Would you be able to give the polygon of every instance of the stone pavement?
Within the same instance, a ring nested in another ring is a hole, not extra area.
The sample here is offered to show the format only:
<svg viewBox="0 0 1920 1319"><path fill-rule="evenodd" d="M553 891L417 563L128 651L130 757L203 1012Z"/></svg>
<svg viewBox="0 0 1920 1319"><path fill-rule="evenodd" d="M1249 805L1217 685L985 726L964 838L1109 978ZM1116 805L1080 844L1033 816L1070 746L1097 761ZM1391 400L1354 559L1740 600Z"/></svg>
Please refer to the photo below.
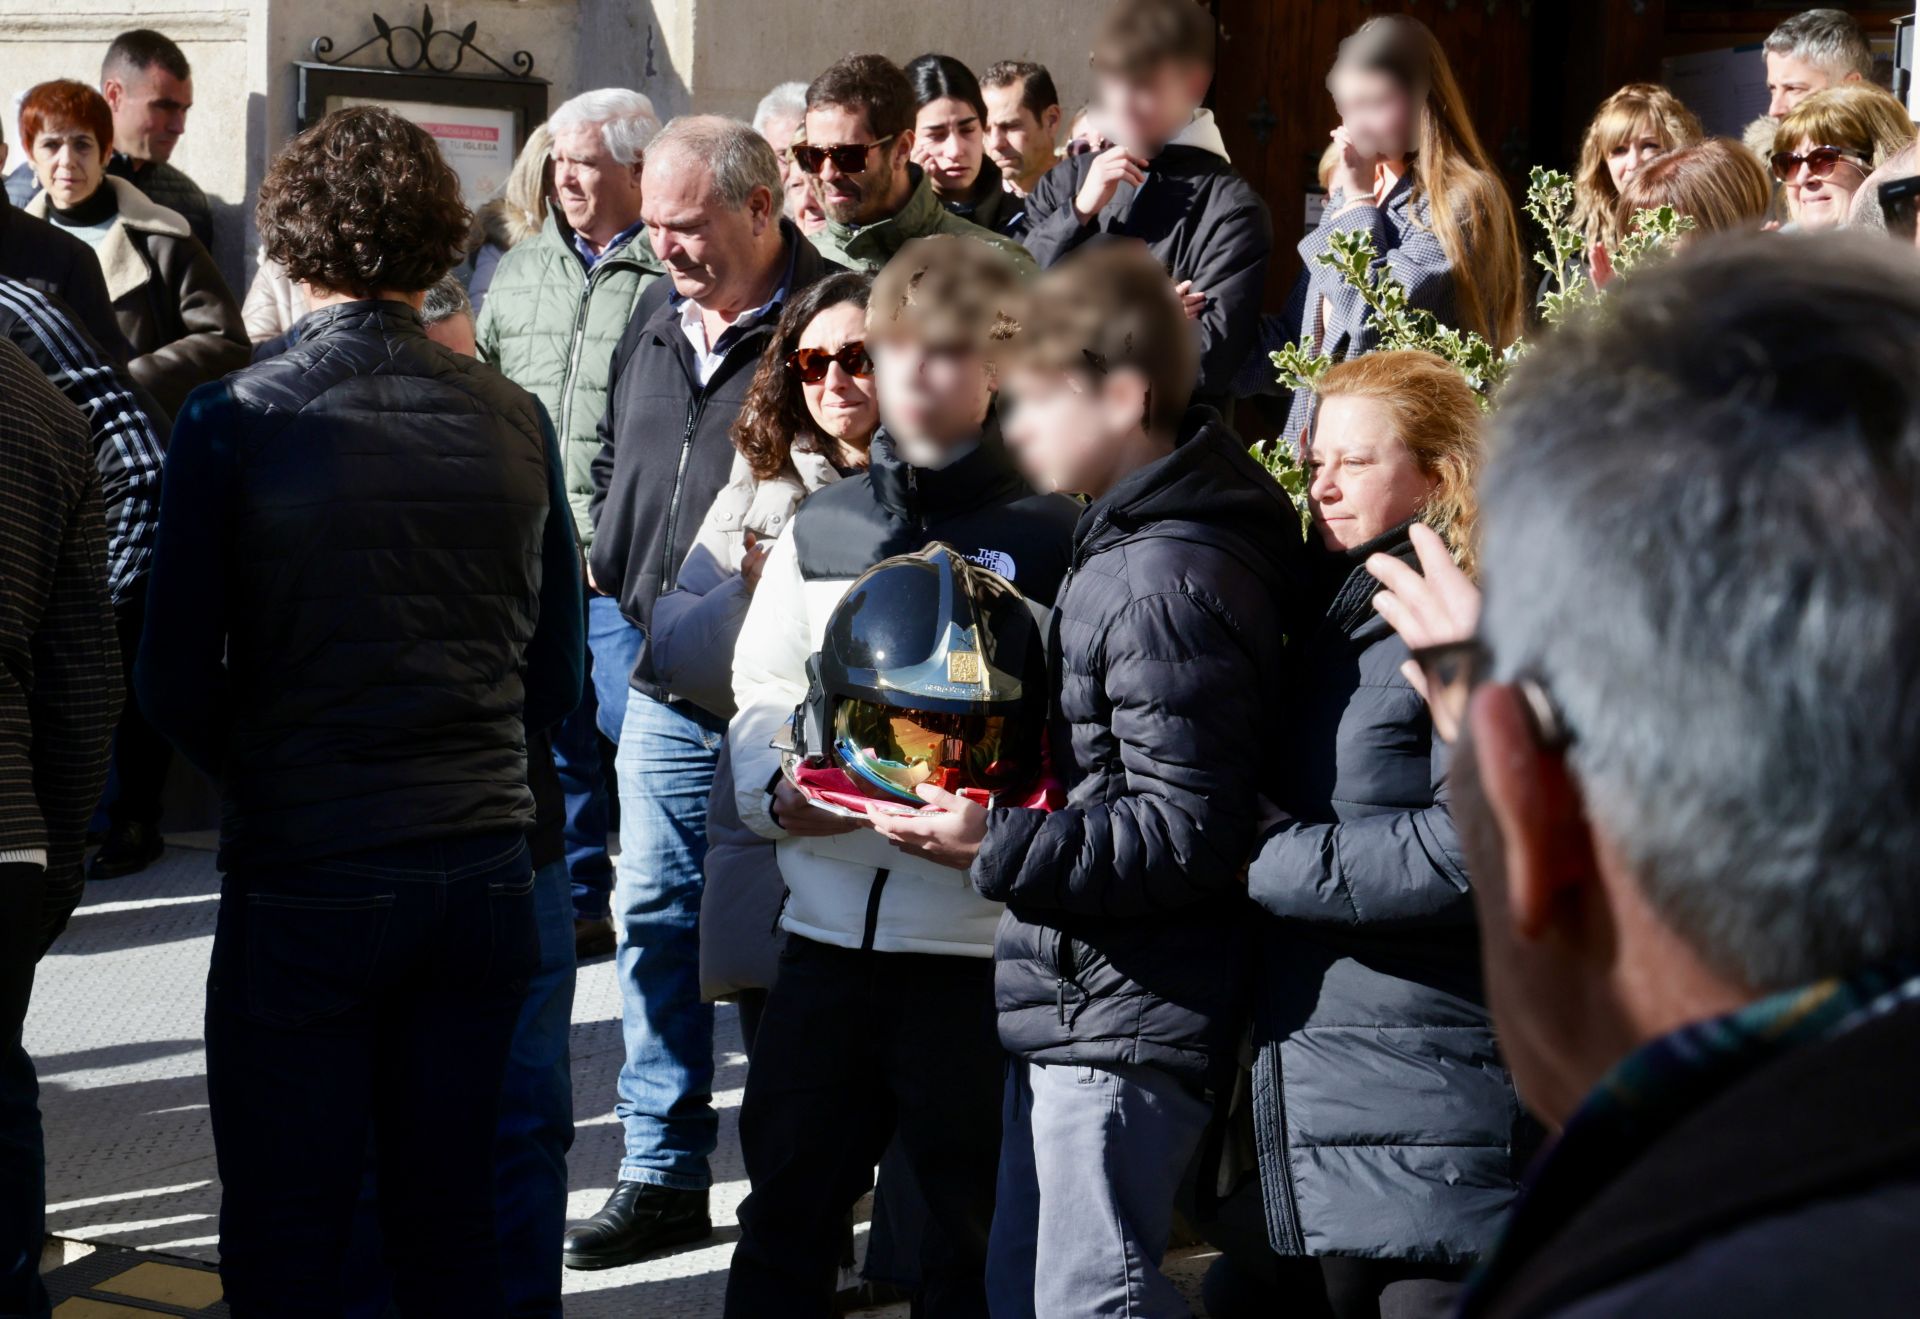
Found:
<svg viewBox="0 0 1920 1319"><path fill-rule="evenodd" d="M218 1191L207 1107L202 1029L203 987L219 891L208 838L176 838L163 860L143 875L91 886L69 929L41 965L25 1040L38 1063L47 1131L49 1230L71 1242L111 1244L203 1261L216 1258ZM728 1261L736 1235L735 1211L746 1190L736 1128L745 1070L736 1012L723 1004L718 1016L715 1097L721 1121L712 1204L714 1238L622 1269L566 1275L568 1319L647 1315L694 1319L720 1314ZM577 1134L570 1160L570 1215L594 1212L610 1190L620 1155L620 1133L611 1111L613 1081L621 1062L619 1002L611 957L581 967L573 1015L572 1058ZM1174 1272L1192 1293L1205 1259L1190 1254ZM905 1307L865 1314L905 1314Z"/></svg>

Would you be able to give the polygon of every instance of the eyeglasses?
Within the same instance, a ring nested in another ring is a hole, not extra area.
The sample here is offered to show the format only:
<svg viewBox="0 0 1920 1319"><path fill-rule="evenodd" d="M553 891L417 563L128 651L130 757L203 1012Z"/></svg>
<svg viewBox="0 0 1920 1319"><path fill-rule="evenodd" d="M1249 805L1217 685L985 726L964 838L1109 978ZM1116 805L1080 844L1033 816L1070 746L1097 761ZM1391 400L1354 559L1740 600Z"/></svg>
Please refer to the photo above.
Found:
<svg viewBox="0 0 1920 1319"><path fill-rule="evenodd" d="M837 171L842 174L857 175L865 172L869 155L874 149L883 146L898 134L890 134L873 142L864 144L847 144L825 147L808 144L796 144L790 148L790 155L794 163L805 173L817 175L826 161L831 160Z"/></svg>
<svg viewBox="0 0 1920 1319"><path fill-rule="evenodd" d="M1413 649L1410 657L1420 669L1425 682L1428 706L1436 733L1447 743L1455 742L1464 726L1470 696L1491 670L1491 656L1484 643L1476 638ZM1525 703L1542 747L1561 751L1573 743L1573 735L1542 683L1532 678L1519 678L1512 684Z"/></svg>
<svg viewBox="0 0 1920 1319"><path fill-rule="evenodd" d="M786 360L788 368L801 382L811 385L824 381L832 365L837 363L851 376L863 378L871 376L874 366L862 340L847 341L838 351L830 352L821 348L800 348L789 354Z"/></svg>
<svg viewBox="0 0 1920 1319"><path fill-rule="evenodd" d="M1839 164L1844 162L1864 170L1865 162L1855 155L1835 146L1824 145L1813 148L1804 154L1782 151L1773 154L1770 161L1774 176L1783 183L1790 181L1799 166L1804 164L1811 179L1827 178Z"/></svg>

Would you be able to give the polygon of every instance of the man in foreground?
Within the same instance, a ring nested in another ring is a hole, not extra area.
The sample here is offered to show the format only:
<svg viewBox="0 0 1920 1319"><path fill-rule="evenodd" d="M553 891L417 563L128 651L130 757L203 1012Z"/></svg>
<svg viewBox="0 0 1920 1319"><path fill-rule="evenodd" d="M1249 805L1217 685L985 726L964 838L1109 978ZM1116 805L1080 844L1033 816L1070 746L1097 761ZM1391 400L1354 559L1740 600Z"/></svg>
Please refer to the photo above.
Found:
<svg viewBox="0 0 1920 1319"><path fill-rule="evenodd" d="M170 448L137 687L152 724L221 785L223 890L208 982L208 1086L223 1196L220 1245L227 1302L236 1319L340 1315L347 1230L370 1142L377 1168L381 1223L400 1311L502 1319L506 1312L492 1204L497 1106L513 1028L541 953L526 832L535 821L526 743L579 703L584 667L583 592L555 437L539 403L496 372L428 340L417 312L427 290L459 261L470 219L454 175L425 131L383 108L339 110L288 144L263 181L257 215L267 254L306 288L312 308L288 352L195 391L179 418Z"/></svg>
<svg viewBox="0 0 1920 1319"><path fill-rule="evenodd" d="M1914 1311L1913 1224L1920 1219L1920 808L1920 493L1920 268L1884 241L1764 237L1703 246L1609 294L1605 317L1564 330L1530 356L1503 394L1482 499L1484 607L1477 639L1417 651L1439 723L1464 713L1469 744L1456 759L1454 805L1475 877L1490 1005L1523 1100L1561 1135L1530 1177L1504 1239L1470 1289L1462 1313L1471 1319L1894 1316Z"/></svg>

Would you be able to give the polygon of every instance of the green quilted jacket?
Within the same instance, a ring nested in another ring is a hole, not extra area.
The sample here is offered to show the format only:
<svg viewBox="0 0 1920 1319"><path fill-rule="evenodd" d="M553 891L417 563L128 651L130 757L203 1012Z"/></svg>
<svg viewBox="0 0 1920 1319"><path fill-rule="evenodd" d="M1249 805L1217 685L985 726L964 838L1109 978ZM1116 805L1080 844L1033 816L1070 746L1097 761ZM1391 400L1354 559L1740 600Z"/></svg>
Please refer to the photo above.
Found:
<svg viewBox="0 0 1920 1319"><path fill-rule="evenodd" d="M481 357L540 399L550 415L561 444L570 505L582 545L591 544L591 462L599 448L596 430L607 404L611 356L642 292L665 272L643 231L603 258L588 277L563 222L552 213L538 234L515 246L502 257L483 304L476 331Z"/></svg>
<svg viewBox="0 0 1920 1319"><path fill-rule="evenodd" d="M904 207L891 217L856 229L830 219L826 228L810 236L818 249L830 259L861 272L876 273L900 248L914 238L937 235L969 236L1000 249L1012 259L1024 277L1037 273L1037 266L1027 250L1016 242L948 211L938 200L920 168L913 166L910 171L915 187Z"/></svg>

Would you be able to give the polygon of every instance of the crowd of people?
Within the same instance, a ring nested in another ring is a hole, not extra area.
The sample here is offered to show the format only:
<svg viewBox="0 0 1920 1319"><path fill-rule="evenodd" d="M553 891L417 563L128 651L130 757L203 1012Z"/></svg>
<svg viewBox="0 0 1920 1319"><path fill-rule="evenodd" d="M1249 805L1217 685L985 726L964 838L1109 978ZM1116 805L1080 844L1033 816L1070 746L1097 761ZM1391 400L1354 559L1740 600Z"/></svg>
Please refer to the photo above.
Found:
<svg viewBox="0 0 1920 1319"><path fill-rule="evenodd" d="M1913 1308L1920 1088L1920 687L1920 305L1913 124L1844 13L1808 10L1767 39L1768 124L1744 142L1712 137L1669 89L1634 82L1597 107L1574 173L1578 263L1605 292L1595 313L1540 331L1529 240L1439 42L1414 18L1374 17L1343 42L1326 82L1338 120L1321 166L1329 197L1283 311L1262 313L1274 230L1207 111L1217 27L1193 0L1111 0L1093 43L1094 101L1069 117L1041 65L856 54L769 93L751 120L657 113L637 90L584 91L530 133L503 194L473 213L427 131L383 107L337 110L280 150L255 198L259 273L238 300L213 264L208 199L170 160L194 97L187 59L156 31L117 37L95 86L56 79L25 93L0 233L0 1314L43 1317L44 1151L23 1027L35 971L83 892L151 866L174 753L220 787L222 886L205 1015L225 1297L234 1316L559 1316L563 1269L609 1269L712 1236L715 1002L736 1003L749 1061L739 1128L747 1175L725 1313L786 1319L895 1295L926 1316L1179 1316L1188 1307L1162 1266L1175 1238L1211 1243L1207 1311L1231 1316L1898 1316ZM622 999L621 1159L604 1206L568 1223L569 1025L578 962L611 954ZM1382 347L1370 305L1319 256L1356 233L1415 308L1527 354L1491 403L1441 357ZM1233 430L1235 414L1269 420L1306 469L1299 508ZM1640 210L1688 217L1668 259L1614 272ZM1338 362L1308 390L1279 386L1266 351L1298 340ZM851 1213L874 1193L861 1271Z"/></svg>

